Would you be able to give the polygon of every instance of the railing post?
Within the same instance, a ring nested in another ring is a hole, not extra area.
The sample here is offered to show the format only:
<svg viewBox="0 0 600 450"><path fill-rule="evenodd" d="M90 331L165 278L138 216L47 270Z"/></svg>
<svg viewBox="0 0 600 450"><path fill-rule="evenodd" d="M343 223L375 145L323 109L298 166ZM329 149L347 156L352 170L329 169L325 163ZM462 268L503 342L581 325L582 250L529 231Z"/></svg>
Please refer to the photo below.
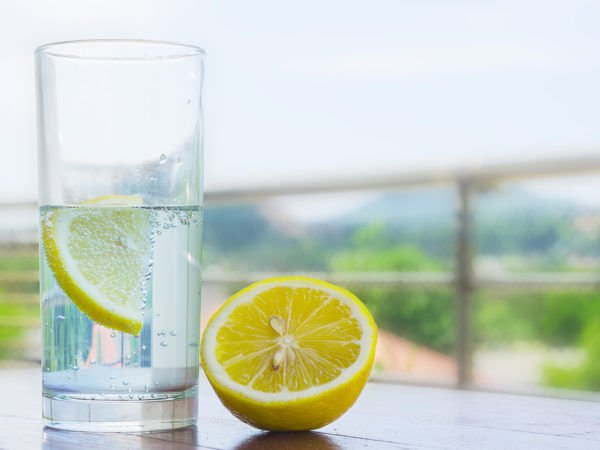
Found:
<svg viewBox="0 0 600 450"><path fill-rule="evenodd" d="M472 302L473 280L472 257L473 253L472 242L472 206L473 180L469 178L462 178L457 181L458 206L457 211L457 236L455 290L456 332L456 354L458 367L457 384L459 388L465 388L470 384L472 375L472 363L473 341L472 331L473 327L472 320Z"/></svg>

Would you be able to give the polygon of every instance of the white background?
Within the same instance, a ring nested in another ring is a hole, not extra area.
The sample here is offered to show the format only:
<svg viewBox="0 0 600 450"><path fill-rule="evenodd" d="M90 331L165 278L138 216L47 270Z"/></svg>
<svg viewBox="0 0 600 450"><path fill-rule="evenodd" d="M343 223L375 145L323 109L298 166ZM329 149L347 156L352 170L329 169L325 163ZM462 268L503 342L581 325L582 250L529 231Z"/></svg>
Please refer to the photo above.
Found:
<svg viewBox="0 0 600 450"><path fill-rule="evenodd" d="M226 1L71 0L35 1L0 1L0 203L36 199L35 102L33 52L38 45L53 41L96 38L133 38L177 41L201 46L207 50L205 169L207 190L342 176L454 166L600 151L600 2L578 0L494 1L306 0L298 1L238 0ZM580 199L599 202L593 179L570 189Z"/></svg>

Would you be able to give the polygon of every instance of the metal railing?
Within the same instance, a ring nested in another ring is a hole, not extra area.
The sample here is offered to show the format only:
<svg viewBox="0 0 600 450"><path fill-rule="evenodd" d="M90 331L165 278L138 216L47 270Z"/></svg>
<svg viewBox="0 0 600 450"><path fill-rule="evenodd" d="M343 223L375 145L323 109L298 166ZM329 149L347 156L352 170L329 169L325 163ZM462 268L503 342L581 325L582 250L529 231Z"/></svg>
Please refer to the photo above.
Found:
<svg viewBox="0 0 600 450"><path fill-rule="evenodd" d="M457 198L456 221L456 248L454 273L413 273L409 272L393 273L368 273L312 272L303 274L350 286L386 286L398 288L423 287L442 287L453 288L455 293L456 327L457 332L456 353L458 372L457 385L462 388L468 387L471 382L473 343L472 334L472 296L476 288L545 290L557 286L568 289L600 289L600 276L594 274L568 273L544 273L506 274L495 276L477 276L473 271L473 194L483 190L487 190L505 182L536 178L591 174L600 172L600 152L574 157L560 158L512 163L465 167L451 170L438 170L406 173L398 172L369 177L358 177L334 179L318 182L256 187L243 189L209 191L205 195L205 204L210 205L220 205L230 203L248 203L264 201L275 197L375 190L394 190L439 185L454 186ZM253 272L214 272L208 271L203 274L203 282L208 284L233 285L247 284L271 276L284 274ZM7 210L36 208L35 202L22 202L10 204L0 204L0 212Z"/></svg>
<svg viewBox="0 0 600 450"><path fill-rule="evenodd" d="M479 287L542 289L558 285L564 288L587 288L598 289L600 285L600 276L588 274L507 274L500 277L477 278L473 272L473 195L479 191L487 190L505 182L537 178L591 174L600 172L600 152L573 157L515 162L482 166L473 166L454 169L403 173L393 173L361 178L331 179L322 182L291 184L284 186L267 186L244 189L214 191L206 194L206 203L211 204L253 202L281 196L332 193L373 190L394 190L437 185L454 185L457 198L456 217L457 221L455 267L455 274L398 273L362 274L358 273L346 274L315 274L324 279L349 285L363 285L380 286L384 284L396 286L416 285L423 286L452 286L455 292L456 328L457 332L456 355L458 368L457 385L461 388L469 387L472 379L473 332L472 313L472 299L474 290ZM206 282L249 282L261 279L263 274L208 274Z"/></svg>

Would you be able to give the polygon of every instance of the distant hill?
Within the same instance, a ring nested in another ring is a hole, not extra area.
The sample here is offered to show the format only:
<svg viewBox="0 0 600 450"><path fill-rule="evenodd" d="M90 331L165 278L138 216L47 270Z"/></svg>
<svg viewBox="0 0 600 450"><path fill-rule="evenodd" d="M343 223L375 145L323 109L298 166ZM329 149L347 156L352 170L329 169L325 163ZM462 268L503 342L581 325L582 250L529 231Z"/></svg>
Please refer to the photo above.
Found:
<svg viewBox="0 0 600 450"><path fill-rule="evenodd" d="M340 216L331 222L339 224L363 224L375 222L383 222L395 225L403 225L410 226L436 223L453 223L456 211L457 201L455 192L451 189L437 189L411 190L383 195L353 211ZM474 197L474 213L477 220L492 218L506 217L523 214L536 215L571 216L585 212L589 209L567 201L538 196L524 190L515 188L508 190L495 190L479 194Z"/></svg>

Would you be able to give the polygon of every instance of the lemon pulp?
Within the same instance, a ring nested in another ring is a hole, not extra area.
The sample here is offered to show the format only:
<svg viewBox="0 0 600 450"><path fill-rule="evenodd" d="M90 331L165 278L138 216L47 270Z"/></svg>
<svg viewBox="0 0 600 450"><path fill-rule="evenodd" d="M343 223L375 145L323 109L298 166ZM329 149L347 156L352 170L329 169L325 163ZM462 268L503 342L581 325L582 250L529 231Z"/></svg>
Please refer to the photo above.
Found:
<svg viewBox="0 0 600 450"><path fill-rule="evenodd" d="M98 323L112 329L136 335L141 331L143 316L143 303L145 282L150 273L151 247L151 211L139 207L141 203L140 197L114 196L105 196L85 202L81 205L47 211L42 218L41 229L46 258L58 283L65 293L82 312Z"/></svg>
<svg viewBox="0 0 600 450"><path fill-rule="evenodd" d="M232 297L210 320L202 340L202 361L209 380L225 405L238 417L259 428L278 430L294 430L318 428L338 417L355 402L368 377L373 361L376 337L376 327L370 314L361 302L348 291L321 281L298 277L289 277L266 280L251 286Z"/></svg>

